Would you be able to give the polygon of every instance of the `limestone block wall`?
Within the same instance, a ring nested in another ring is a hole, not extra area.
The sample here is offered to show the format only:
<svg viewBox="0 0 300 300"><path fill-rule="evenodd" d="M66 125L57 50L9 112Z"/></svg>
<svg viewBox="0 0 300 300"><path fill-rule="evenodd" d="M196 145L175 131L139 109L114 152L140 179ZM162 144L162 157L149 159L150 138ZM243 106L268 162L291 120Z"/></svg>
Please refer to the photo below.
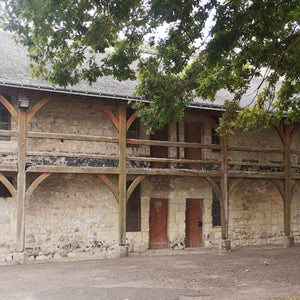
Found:
<svg viewBox="0 0 300 300"><path fill-rule="evenodd" d="M300 243L300 187L298 181L293 190L292 202L291 203L291 235L295 237L295 241L296 243Z"/></svg>
<svg viewBox="0 0 300 300"><path fill-rule="evenodd" d="M7 198L0 198L0 238L1 236L0 243L0 263L5 261L9 261L10 253L15 250L16 244L16 230L17 211L16 200L11 197Z"/></svg>
<svg viewBox="0 0 300 300"><path fill-rule="evenodd" d="M66 257L74 257L78 258L91 257L96 258L114 256L118 242L118 205L112 194L98 177L90 175L57 175L53 174L44 181L35 191L31 198L29 203L26 203L26 250L31 260L38 259L36 260Z"/></svg>
<svg viewBox="0 0 300 300"><path fill-rule="evenodd" d="M270 181L262 180L243 180L237 185L230 195L229 200L229 239L231 239L233 246L240 246L282 243L282 238L284 234L283 213L283 202L277 190Z"/></svg>

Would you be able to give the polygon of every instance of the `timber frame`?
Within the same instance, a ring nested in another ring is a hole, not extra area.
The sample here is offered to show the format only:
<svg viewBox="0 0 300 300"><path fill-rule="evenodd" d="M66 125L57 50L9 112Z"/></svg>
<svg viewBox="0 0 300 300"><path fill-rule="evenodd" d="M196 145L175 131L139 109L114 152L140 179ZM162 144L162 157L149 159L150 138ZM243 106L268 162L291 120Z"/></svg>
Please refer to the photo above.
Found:
<svg viewBox="0 0 300 300"><path fill-rule="evenodd" d="M100 101L99 107L112 123L117 133L116 137L69 134L28 131L28 124L44 105L51 102L50 98L44 97L28 111L24 109L16 109L4 96L0 95L0 103L9 111L17 126L17 130L0 130L0 136L16 138L18 146L17 153L0 152L0 154L11 154L17 156L17 164L0 164L0 180L17 200L17 218L16 251L23 252L25 248L25 208L38 185L45 180L52 174L64 173L81 174L89 174L97 176L104 182L113 195L119 208L119 245L126 245L126 203L134 189L148 176L189 176L203 178L211 187L221 204L221 225L222 239L228 239L228 201L230 193L239 182L244 179L266 179L271 181L281 195L284 205L284 232L286 236L290 236L291 208L291 202L293 188L300 178L299 174L291 171L300 167L291 163L291 154L300 154L300 151L292 150L291 145L298 129L298 124L288 125L282 124L274 128L283 144L281 148L270 147L266 148L238 146L229 146L226 138L217 133L221 145L198 143L190 143L179 141L165 141L138 139L126 139L126 132L137 117L135 113L130 116L126 116L126 101L117 101L118 111L117 117L108 106ZM102 142L118 144L119 150L117 155L103 155L83 153L28 151L26 145L28 139L43 139ZM170 147L180 149L188 148L209 149L220 149L220 160L194 160L179 158L163 158L132 156L127 155L127 145ZM116 161L118 167L102 167L39 165L26 167L27 156L75 157L80 158L89 158ZM228 155L230 151L277 153L282 154L283 163L228 161ZM129 167L129 162L163 162L171 164L173 168L162 169L146 167ZM217 125L210 111L201 111L202 117L206 119L212 128L216 131ZM175 166L185 166L192 163L203 163L203 168L198 170L185 167L181 168ZM6 176L12 173L17 175L16 187L8 181ZM28 173L35 174L36 177L30 185L26 182ZM135 177L129 188L125 187L128 174ZM118 176L118 185L111 179L111 175ZM244 166L256 169L254 171L242 170ZM282 168L282 172L274 171ZM19 92L19 97L25 96ZM213 166L218 166L214 170ZM233 169L239 167L240 170Z"/></svg>

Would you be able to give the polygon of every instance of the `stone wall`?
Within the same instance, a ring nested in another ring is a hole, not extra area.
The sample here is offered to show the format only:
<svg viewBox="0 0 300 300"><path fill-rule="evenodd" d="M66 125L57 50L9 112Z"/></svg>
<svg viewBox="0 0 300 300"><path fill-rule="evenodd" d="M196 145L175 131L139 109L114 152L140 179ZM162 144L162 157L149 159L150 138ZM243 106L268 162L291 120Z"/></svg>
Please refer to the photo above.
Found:
<svg viewBox="0 0 300 300"><path fill-rule="evenodd" d="M30 260L45 260L55 258L95 258L116 256L118 245L118 206L111 192L98 177L90 175L56 175L52 174L34 192L29 203L26 203L26 248ZM201 199L203 203L203 246L208 247L216 247L221 237L221 228L212 226L211 206L212 202L212 191L210 186L203 178L189 177L148 176L141 184L141 231L126 233L130 252L145 251L149 246L149 211L151 198L168 198L168 247L181 250L185 244L185 229L186 199ZM282 243L283 233L283 204L279 193L270 181L262 180L242 180L235 185L229 197L229 236L234 246ZM116 137L117 133L111 122L100 109L96 100L71 98L65 100L61 99L53 99L41 109L29 124L28 130L33 131ZM118 145L114 143L83 142L48 139L28 139L28 151L68 152L110 155L118 155ZM12 198L0 198L0 261L9 260L15 247L16 225L16 201ZM281 142L277 134L272 128L258 133L239 133L230 139L229 145L271 147L281 147ZM50 157L30 156L27 161L28 166L36 164L77 165L99 166L103 163L69 158L55 158ZM259 162L282 161L284 157L278 154L253 153L230 151L228 160L258 160ZM292 204L292 233L296 239L300 243L300 188L297 183L294 189ZM207 120L195 113L186 113L186 120L200 121L203 143L211 143L211 128ZM150 147L132 145L127 148L128 155L139 156L150 156ZM16 137L0 142L0 149L6 151L17 151ZM202 150L202 160L220 160L220 152L211 150ZM177 140L176 124L169 124L169 138L173 141ZM1 159L1 164L16 162L16 156L4 155ZM178 126L179 132L179 141L184 141L184 122L180 121ZM140 125L140 138L149 139L145 126ZM177 158L177 148L169 147L169 158ZM300 141L298 133L292 148L299 149ZM179 156L184 159L184 148L179 148ZM293 154L293 162L298 164L298 156ZM117 184L117 176L110 176L113 181ZM32 105L42 98L33 98ZM112 104L112 109L117 116L117 109ZM16 130L16 124L12 120L12 129ZM34 179L33 175L28 177L28 183ZM104 164L113 165L113 161ZM16 98L12 102L16 106ZM134 176L127 179L133 180Z"/></svg>
<svg viewBox="0 0 300 300"><path fill-rule="evenodd" d="M284 232L283 215L283 202L279 193L270 181L260 180L242 180L236 185L229 198L229 239L231 239L233 246L260 245L263 244L282 244Z"/></svg>
<svg viewBox="0 0 300 300"><path fill-rule="evenodd" d="M36 260L44 259L66 257L74 257L78 258L91 257L96 258L114 256L118 247L118 206L112 194L104 184L98 177L91 175L63 175L51 174L36 190L32 196L29 203L26 203L26 250L31 260L38 259Z"/></svg>

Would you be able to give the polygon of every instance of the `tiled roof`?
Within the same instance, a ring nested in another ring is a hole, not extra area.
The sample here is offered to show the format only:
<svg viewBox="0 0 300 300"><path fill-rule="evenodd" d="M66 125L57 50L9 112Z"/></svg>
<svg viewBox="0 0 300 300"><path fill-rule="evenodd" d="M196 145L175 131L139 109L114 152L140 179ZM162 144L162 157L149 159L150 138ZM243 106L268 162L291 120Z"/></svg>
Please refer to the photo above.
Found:
<svg viewBox="0 0 300 300"><path fill-rule="evenodd" d="M95 83L91 85L87 82L82 81L74 86L69 86L65 88L55 87L46 81L31 77L28 73L29 58L27 56L27 49L13 40L12 34L0 30L0 86L20 87L30 89L72 94L96 96L107 98L142 101L141 99L133 96L135 87L138 81L125 80L121 82L110 76L102 77L98 79ZM229 92L224 90L218 92L215 102L204 101L198 98L189 106L194 107L214 109L222 109L225 100L232 98ZM254 91L261 81L260 77L253 80L253 85L241 101L245 104L249 103L255 95Z"/></svg>

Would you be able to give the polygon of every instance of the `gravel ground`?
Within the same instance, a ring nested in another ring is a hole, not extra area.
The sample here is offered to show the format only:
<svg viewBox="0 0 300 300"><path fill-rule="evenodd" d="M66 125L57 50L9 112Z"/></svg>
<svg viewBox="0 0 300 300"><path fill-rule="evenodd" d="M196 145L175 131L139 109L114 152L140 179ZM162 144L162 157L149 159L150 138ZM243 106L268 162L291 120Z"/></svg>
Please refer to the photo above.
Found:
<svg viewBox="0 0 300 300"><path fill-rule="evenodd" d="M13 299L38 300L73 300L77 299L90 300L114 299L119 300L160 300L235 299L269 299L280 300L287 299L291 300L300 299L300 245L292 248L268 247L248 247L237 249L230 253L222 253L214 249L198 249L190 251L177 250L159 251L149 251L141 255L135 255L128 258L72 262L63 262L41 263L13 266L0 266L0 299L7 300Z"/></svg>

